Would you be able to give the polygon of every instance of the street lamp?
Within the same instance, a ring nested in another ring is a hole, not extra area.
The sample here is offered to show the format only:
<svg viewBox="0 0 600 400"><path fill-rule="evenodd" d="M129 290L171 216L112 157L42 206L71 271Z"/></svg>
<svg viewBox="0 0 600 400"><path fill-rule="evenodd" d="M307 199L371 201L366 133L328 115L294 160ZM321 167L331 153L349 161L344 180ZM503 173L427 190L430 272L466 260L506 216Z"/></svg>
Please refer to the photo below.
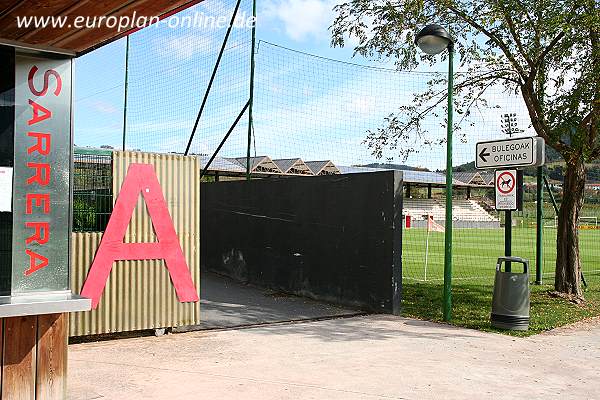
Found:
<svg viewBox="0 0 600 400"><path fill-rule="evenodd" d="M415 43L425 54L435 55L440 53L447 49L449 54L448 83L448 105L447 130L446 196L445 227L444 280L443 313L444 321L451 321L451 290L452 268L452 194L453 188L452 151L453 121L453 74L454 42L447 31L442 26L435 24L426 25L416 36Z"/></svg>

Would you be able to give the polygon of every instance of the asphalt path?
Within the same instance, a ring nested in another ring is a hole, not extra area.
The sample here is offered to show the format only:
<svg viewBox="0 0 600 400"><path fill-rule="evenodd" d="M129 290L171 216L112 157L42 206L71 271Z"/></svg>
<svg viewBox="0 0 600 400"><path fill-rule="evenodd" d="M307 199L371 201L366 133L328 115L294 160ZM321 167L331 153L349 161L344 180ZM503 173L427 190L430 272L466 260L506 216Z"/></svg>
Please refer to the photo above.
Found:
<svg viewBox="0 0 600 400"><path fill-rule="evenodd" d="M517 338L410 319L380 315L374 315L296 323L268 325L242 329L214 330L71 345L69 349L69 400L107 399L279 399L600 399L600 320L594 320L527 338Z"/></svg>

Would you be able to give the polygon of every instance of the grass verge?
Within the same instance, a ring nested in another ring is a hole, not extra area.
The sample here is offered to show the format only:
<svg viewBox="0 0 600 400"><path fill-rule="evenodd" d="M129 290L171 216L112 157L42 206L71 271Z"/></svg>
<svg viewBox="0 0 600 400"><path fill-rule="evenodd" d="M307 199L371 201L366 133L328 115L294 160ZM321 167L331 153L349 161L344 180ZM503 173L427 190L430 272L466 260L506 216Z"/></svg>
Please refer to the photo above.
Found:
<svg viewBox="0 0 600 400"><path fill-rule="evenodd" d="M530 330L525 332L501 330L492 327L489 320L492 300L492 287L488 285L462 284L453 286L453 312L452 325L485 331L496 332L516 336L529 336L572 323L591 317L600 316L600 288L595 284L585 292L585 303L577 305L561 298L553 297L549 294L553 289L553 285L531 285ZM405 281L403 285L403 316L440 322L442 318L442 301L443 285L434 283L415 283Z"/></svg>

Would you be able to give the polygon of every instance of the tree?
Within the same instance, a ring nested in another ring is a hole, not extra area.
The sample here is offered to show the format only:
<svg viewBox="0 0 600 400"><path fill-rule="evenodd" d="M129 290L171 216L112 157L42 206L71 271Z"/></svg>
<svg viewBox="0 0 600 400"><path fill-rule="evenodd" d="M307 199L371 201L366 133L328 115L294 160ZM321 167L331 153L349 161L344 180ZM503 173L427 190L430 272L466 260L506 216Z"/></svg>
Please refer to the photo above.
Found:
<svg viewBox="0 0 600 400"><path fill-rule="evenodd" d="M522 96L534 130L549 146L560 154L565 162L564 195L559 214L555 290L578 298L583 296L580 283L581 269L577 223L584 197L585 177L585 163L600 159L600 142L598 136L600 121L600 4L594 0L351 0L335 7L336 17L331 28L333 46L343 46L349 36L359 39L354 52L367 57L394 58L398 69L414 69L421 62L432 63L448 55L429 56L417 51L413 40L419 29L429 23L437 23L448 28L456 41L462 73L455 75L456 111L464 119L474 107L490 106L484 97L489 88L501 85L508 91ZM411 146L403 146L403 142L416 137L427 143L426 133L420 122L425 116L436 111L446 100L446 92L442 85L447 77L441 76L431 80L427 91L416 95L412 105L404 106L385 120L383 127L368 132L366 141L376 156L382 157L388 149L406 155L415 151Z"/></svg>

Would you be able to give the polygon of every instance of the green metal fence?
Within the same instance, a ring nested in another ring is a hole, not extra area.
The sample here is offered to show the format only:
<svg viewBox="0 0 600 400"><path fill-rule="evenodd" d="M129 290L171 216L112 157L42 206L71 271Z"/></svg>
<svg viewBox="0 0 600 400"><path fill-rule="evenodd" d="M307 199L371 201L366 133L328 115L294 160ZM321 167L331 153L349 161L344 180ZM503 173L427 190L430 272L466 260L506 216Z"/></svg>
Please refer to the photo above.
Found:
<svg viewBox="0 0 600 400"><path fill-rule="evenodd" d="M112 151L89 149L76 149L74 155L74 174L73 209L73 232L103 232L112 212L113 203L112 182Z"/></svg>

